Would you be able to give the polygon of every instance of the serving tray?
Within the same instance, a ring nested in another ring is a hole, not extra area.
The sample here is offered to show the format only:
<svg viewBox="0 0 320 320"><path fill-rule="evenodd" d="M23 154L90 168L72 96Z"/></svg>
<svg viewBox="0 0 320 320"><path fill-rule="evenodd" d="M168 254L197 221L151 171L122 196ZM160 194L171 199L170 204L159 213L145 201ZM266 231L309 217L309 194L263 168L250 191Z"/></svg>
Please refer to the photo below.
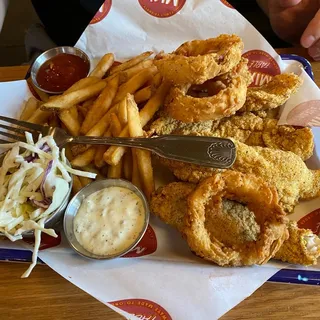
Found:
<svg viewBox="0 0 320 320"><path fill-rule="evenodd" d="M298 269L283 269L278 272L268 280L273 282L294 283L310 285L320 285L320 271L311 270L305 269ZM7 241L0 241L0 261L11 262L23 262L27 263L31 262L32 258L32 252L26 249L20 248L19 249L17 245L13 244L9 246ZM294 60L300 63L309 76L314 80L314 77L311 64L308 60L300 56L295 55L291 54L282 54L281 57L284 60ZM44 264L41 259L37 259L39 264ZM50 244L47 246L50 247Z"/></svg>

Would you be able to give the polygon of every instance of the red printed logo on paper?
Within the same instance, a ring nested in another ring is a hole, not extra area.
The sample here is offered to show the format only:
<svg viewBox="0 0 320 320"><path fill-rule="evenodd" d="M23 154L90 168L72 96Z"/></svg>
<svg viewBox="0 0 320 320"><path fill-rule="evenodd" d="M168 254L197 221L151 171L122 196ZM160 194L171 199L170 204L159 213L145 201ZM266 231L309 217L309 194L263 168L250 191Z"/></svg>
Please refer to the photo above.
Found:
<svg viewBox="0 0 320 320"><path fill-rule="evenodd" d="M118 308L135 316L140 319L147 320L172 320L172 319L168 312L160 305L149 300L141 299L126 299L124 300L114 301L109 303Z"/></svg>
<svg viewBox="0 0 320 320"><path fill-rule="evenodd" d="M242 55L249 60L248 65L249 70L253 76L253 81L249 87L254 87L263 85L269 82L272 78L272 77L277 75L281 73L280 67L272 56L266 52L261 50L250 50Z"/></svg>
<svg viewBox="0 0 320 320"><path fill-rule="evenodd" d="M99 9L92 20L91 20L90 24L94 24L99 22L105 18L109 12L111 8L112 4L112 0L106 0Z"/></svg>
<svg viewBox="0 0 320 320"><path fill-rule="evenodd" d="M56 232L58 236L59 237L55 238L44 233L41 233L41 241L40 248L38 249L42 250L50 248L57 246L61 243L61 234L58 232ZM23 238L23 241L31 245L34 245L34 238L30 237L32 238Z"/></svg>
<svg viewBox="0 0 320 320"><path fill-rule="evenodd" d="M305 102L304 102L295 107L288 113L287 118L287 122L289 125L306 126L315 126L319 127L320 125L319 112L320 114L320 100L313 100Z"/></svg>
<svg viewBox="0 0 320 320"><path fill-rule="evenodd" d="M122 257L130 258L135 257L140 257L142 256L151 254L155 252L157 248L157 241L155 233L151 226L149 225L143 237L140 241L135 248L132 249L132 250Z"/></svg>
<svg viewBox="0 0 320 320"><path fill-rule="evenodd" d="M186 2L186 0L139 0L139 2L142 8L148 13L153 16L160 18L166 18L174 15L180 11Z"/></svg>
<svg viewBox="0 0 320 320"><path fill-rule="evenodd" d="M228 1L224 0L220 0L223 4L230 8L234 9L234 8Z"/></svg>
<svg viewBox="0 0 320 320"><path fill-rule="evenodd" d="M299 228L309 229L312 230L313 233L319 236L320 236L320 208L313 211L299 220L298 223Z"/></svg>

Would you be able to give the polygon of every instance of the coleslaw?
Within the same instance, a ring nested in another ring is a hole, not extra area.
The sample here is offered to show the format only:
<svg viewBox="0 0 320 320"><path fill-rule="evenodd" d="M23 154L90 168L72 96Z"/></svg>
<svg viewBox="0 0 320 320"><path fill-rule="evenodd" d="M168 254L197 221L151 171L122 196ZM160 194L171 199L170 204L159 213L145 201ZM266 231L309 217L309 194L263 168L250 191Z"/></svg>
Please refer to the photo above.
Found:
<svg viewBox="0 0 320 320"><path fill-rule="evenodd" d="M59 207L68 195L72 179L70 174L96 179L96 174L73 169L68 165L64 149L60 152L52 136L39 137L38 141L34 142L33 137L30 133L26 132L26 142L19 142L8 144L0 144L0 147L8 149L2 163L0 170L0 232L12 241L21 240L24 232L30 231L34 231L35 241L31 265L22 276L22 278L28 277L36 264L41 240L41 231L53 237L57 237L56 232L52 229L45 228L45 222Z"/></svg>

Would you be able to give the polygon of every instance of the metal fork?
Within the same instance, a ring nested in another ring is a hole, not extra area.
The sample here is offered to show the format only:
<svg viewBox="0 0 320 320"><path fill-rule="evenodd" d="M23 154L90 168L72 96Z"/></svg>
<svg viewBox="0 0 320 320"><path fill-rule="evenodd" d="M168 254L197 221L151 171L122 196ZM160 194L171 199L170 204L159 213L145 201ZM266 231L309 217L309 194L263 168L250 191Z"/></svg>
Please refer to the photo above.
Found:
<svg viewBox="0 0 320 320"><path fill-rule="evenodd" d="M69 135L61 128L46 126L31 123L2 116L0 116L0 120L15 125L14 127L0 123L0 127L8 131L0 131L0 135L10 138L16 141L25 141L25 131L30 132L36 140L40 133L44 136L51 135L60 148L69 143L78 144L101 145L112 145L145 149L151 151L164 158L190 163L208 167L221 168L229 168L234 163L236 156L236 147L232 140L224 138L193 136L187 136L169 135L157 136L150 138L133 138L111 137L98 137L80 136L74 137ZM1 143L7 143L10 141L0 140Z"/></svg>

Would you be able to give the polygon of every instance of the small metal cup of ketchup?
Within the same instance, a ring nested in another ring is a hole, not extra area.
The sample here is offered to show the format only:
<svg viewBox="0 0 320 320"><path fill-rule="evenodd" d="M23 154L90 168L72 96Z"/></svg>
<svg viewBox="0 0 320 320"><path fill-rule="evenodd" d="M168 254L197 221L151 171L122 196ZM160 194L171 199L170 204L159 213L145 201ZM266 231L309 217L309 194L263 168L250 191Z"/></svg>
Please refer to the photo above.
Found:
<svg viewBox="0 0 320 320"><path fill-rule="evenodd" d="M31 70L31 78L34 85L40 90L50 94L61 94L79 80L86 77L90 70L90 61L88 56L81 50L75 47L63 46L50 49L40 55L33 64Z"/></svg>

